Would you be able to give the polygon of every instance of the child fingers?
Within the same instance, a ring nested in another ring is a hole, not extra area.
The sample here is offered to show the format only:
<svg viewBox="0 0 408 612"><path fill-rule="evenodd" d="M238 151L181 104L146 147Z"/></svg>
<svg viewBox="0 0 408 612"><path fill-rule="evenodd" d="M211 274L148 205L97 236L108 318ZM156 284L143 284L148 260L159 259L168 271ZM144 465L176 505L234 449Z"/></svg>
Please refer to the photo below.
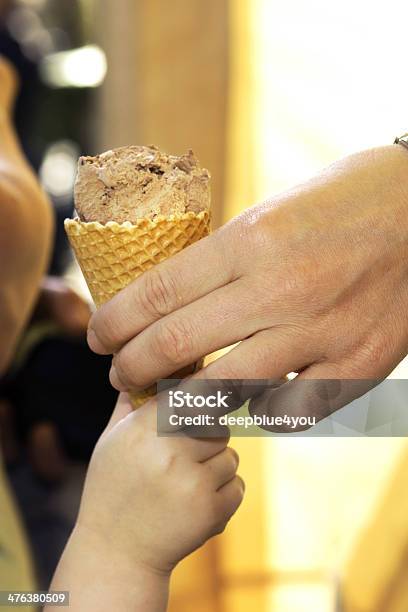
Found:
<svg viewBox="0 0 408 612"><path fill-rule="evenodd" d="M219 453L209 459L203 464L207 469L210 475L211 481L214 488L217 491L234 478L239 464L239 458L237 452L229 446Z"/></svg>
<svg viewBox="0 0 408 612"><path fill-rule="evenodd" d="M236 475L233 479L228 482L217 491L217 502L219 505L219 513L222 518L220 523L225 525L236 511L242 502L245 490L245 484L240 476Z"/></svg>
<svg viewBox="0 0 408 612"><path fill-rule="evenodd" d="M184 432L178 432L175 434L169 436L168 441L169 446L174 449L174 451L181 455L189 457L193 462L203 463L222 452L227 447L229 440L229 432L227 431L227 437L213 438L195 438Z"/></svg>

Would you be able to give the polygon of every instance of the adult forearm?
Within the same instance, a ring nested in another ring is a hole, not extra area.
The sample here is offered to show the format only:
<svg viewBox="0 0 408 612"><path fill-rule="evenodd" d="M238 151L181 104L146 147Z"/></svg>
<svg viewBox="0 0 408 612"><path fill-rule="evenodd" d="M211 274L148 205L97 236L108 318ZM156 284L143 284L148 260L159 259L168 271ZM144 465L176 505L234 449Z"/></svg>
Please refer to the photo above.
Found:
<svg viewBox="0 0 408 612"><path fill-rule="evenodd" d="M70 592L70 611L75 612L110 612L114 610L118 612L164 612L167 608L169 581L169 576L151 571L117 554L115 543L107 544L96 532L95 534L76 526L62 557L49 590L62 590ZM55 608L46 606L45 612Z"/></svg>

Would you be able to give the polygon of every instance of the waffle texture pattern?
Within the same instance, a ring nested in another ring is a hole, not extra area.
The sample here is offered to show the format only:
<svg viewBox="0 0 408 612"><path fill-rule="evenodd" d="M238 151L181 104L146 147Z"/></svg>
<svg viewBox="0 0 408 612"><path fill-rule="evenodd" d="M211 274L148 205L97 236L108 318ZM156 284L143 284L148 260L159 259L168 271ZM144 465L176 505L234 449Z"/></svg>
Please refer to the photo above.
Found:
<svg viewBox="0 0 408 612"><path fill-rule="evenodd" d="M191 212L169 216L158 216L155 220L141 219L135 224L127 222L120 224L111 221L104 225L97 222L84 222L77 219L66 219L64 224L66 232L97 308L110 299L144 272L202 238L210 234L210 214L207 210L196 213ZM140 393L131 395L135 408L156 393L156 385Z"/></svg>

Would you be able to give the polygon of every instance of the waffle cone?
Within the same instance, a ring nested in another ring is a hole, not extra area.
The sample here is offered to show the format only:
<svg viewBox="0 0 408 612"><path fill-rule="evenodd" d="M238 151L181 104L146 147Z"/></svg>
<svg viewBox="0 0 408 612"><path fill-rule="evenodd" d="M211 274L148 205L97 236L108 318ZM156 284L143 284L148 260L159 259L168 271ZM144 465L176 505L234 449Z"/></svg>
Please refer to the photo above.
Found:
<svg viewBox="0 0 408 612"><path fill-rule="evenodd" d="M135 224L128 222L123 223L109 222L104 225L97 222L83 222L77 219L66 219L64 224L66 232L93 299L97 307L103 304L147 270L209 234L210 230L210 214L207 210L196 213L191 212L169 216L160 216L155 219L141 219ZM130 394L133 406L138 407L157 392L156 384L143 391ZM198 366L196 364L190 367L190 373ZM184 375L189 372L182 371Z"/></svg>

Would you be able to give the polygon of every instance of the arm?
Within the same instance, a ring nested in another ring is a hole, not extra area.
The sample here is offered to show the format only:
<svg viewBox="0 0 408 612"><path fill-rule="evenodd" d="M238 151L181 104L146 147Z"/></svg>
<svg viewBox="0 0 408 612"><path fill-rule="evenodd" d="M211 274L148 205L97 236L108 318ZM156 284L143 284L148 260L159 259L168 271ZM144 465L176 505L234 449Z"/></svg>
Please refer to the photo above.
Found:
<svg viewBox="0 0 408 612"><path fill-rule="evenodd" d="M153 400L133 412L126 396L122 396L103 435L98 442L90 463L76 526L59 563L50 590L69 590L71 612L166 612L169 583L172 570L180 560L199 547L209 538L221 532L242 501L244 484L236 474L239 456L227 445L229 438L195 439L184 436L157 437L157 406ZM46 612L54 606L46 606Z"/></svg>
<svg viewBox="0 0 408 612"><path fill-rule="evenodd" d="M0 374L4 371L8 364L19 334L28 318L36 297L39 282L45 270L49 253L52 228L51 212L49 204L26 160L19 145L12 125L11 116L12 105L17 85L14 71L6 61L0 58L0 260L2 264L0 268Z"/></svg>
<svg viewBox="0 0 408 612"><path fill-rule="evenodd" d="M167 608L170 573L155 571L132 562L116 550L116 544L113 540L110 544L95 530L89 530L85 527L76 526L72 534L61 559L50 589L54 591L65 590L70 591L70 611L102 612L114 610L126 612L164 612Z"/></svg>

